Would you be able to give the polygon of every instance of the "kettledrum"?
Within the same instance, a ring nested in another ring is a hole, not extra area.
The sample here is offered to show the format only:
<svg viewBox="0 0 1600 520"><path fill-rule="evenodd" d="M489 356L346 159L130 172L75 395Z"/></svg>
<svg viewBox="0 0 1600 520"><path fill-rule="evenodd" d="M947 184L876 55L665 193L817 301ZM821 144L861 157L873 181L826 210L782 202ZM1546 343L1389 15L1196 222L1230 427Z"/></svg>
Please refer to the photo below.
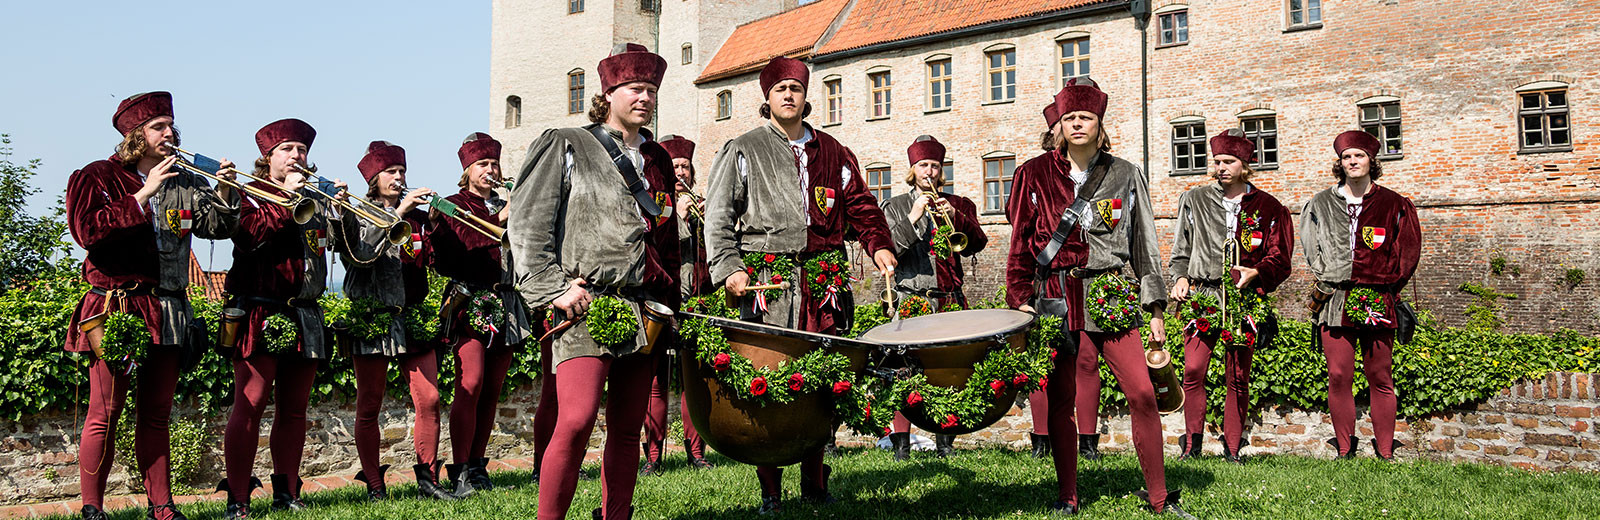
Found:
<svg viewBox="0 0 1600 520"><path fill-rule="evenodd" d="M1179 411L1183 408L1185 398L1181 385L1181 381L1171 361L1171 354L1163 348L1147 349L1145 355L1150 378L1156 394L1156 402L1159 413L1168 414Z"/></svg>
<svg viewBox="0 0 1600 520"><path fill-rule="evenodd" d="M892 369L901 379L920 372L931 385L956 389L965 387L975 368L990 352L1001 349L1021 352L1026 350L1027 332L1035 319L1032 314L1008 309L979 309L937 313L885 323L866 332L859 339L880 344L887 354L880 368ZM956 435L970 433L990 426L1005 416L1013 405L1018 391L1009 387L1007 392L995 398L980 419L974 422L963 420L961 425L951 428L941 428L942 417L928 417L921 407L901 407L901 413L916 426L932 433Z"/></svg>
<svg viewBox="0 0 1600 520"><path fill-rule="evenodd" d="M820 449L832 439L838 426L835 422L831 392L826 389L796 396L790 403L771 403L764 405L743 399L716 379L716 371L690 354L680 356L683 373L683 390L688 405L684 413L712 449L738 462L760 466L784 466L794 464ZM846 338L687 312L681 312L683 319L705 319L709 325L721 328L731 350L749 359L756 368L773 367L819 349L844 354L849 360L849 371L858 373L865 368L868 353L876 349L874 345ZM695 345L683 345L686 350L695 350Z"/></svg>

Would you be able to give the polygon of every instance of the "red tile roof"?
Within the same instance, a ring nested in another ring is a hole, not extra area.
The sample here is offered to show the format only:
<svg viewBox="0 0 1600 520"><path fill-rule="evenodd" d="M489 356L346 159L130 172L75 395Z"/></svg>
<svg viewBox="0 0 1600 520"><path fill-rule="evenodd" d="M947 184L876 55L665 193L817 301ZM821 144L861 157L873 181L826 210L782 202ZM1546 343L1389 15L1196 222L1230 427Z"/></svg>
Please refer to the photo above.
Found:
<svg viewBox="0 0 1600 520"><path fill-rule="evenodd" d="M191 250L188 272L191 285L202 287L206 299L214 301L221 301L224 295L223 288L226 272L209 272L202 269L195 254Z"/></svg>
<svg viewBox="0 0 1600 520"><path fill-rule="evenodd" d="M809 57L810 52L849 0L821 0L739 26L723 44L695 82L700 83L756 71L777 55L801 58Z"/></svg>
<svg viewBox="0 0 1600 520"><path fill-rule="evenodd" d="M846 16L835 35L821 45L816 51L818 55L946 32L987 24L1025 18L1031 16L1112 1L1107 0L857 0L856 4Z"/></svg>

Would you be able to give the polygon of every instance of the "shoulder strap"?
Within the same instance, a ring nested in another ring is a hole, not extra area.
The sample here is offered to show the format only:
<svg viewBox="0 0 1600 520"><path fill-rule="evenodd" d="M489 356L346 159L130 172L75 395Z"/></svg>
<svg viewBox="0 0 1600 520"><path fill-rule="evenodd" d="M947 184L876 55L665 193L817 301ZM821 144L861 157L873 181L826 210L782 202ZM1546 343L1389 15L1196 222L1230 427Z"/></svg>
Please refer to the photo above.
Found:
<svg viewBox="0 0 1600 520"><path fill-rule="evenodd" d="M623 178L630 193L646 214L653 218L660 216L661 211L647 190L648 186L640 179L631 161L626 157L613 140L598 124L594 123L584 127L605 149Z"/></svg>
<svg viewBox="0 0 1600 520"><path fill-rule="evenodd" d="M1088 197L1075 196L1075 202L1064 210L1056 228L1052 233L1050 242L1037 254L1035 260L1040 270L1048 269L1074 227L1089 208ZM1104 181L1112 161L1108 155L1101 153L1083 187L1076 192L1080 194L1092 194L1097 191L1100 184Z"/></svg>

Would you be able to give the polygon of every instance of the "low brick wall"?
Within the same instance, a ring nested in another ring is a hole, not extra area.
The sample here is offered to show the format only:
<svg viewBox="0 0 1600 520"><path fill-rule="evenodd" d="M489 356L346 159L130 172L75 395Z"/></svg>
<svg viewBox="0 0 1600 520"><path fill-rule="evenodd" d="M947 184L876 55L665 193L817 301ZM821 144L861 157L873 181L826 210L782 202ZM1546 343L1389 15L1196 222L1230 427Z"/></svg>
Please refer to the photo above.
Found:
<svg viewBox="0 0 1600 520"><path fill-rule="evenodd" d="M1522 382L1485 401L1398 424L1396 438L1407 445L1395 453L1401 459L1424 459L1508 465L1530 470L1600 471L1600 435L1593 422L1600 413L1600 374L1553 373L1540 380ZM77 497L80 492L76 459L79 421L66 412L28 417L21 421L0 421L0 504L28 503ZM1246 428L1250 443L1244 454L1285 454L1330 458L1336 453L1325 441L1333 436L1330 417L1324 412L1274 407L1265 410ZM313 418L305 451L304 474L308 477L331 474L352 474L359 469L351 434L354 418L353 403L335 402L314 406L307 415ZM532 419L538 398L537 385L511 391L497 412L497 429L490 442L489 455L495 459L532 456ZM404 472L412 463L409 400L388 399L383 413L382 460ZM1028 448L1032 412L1015 406L1007 416L990 428L958 438L957 447ZM206 420L213 437L195 487L203 488L221 478L221 433L225 416ZM1131 450L1128 416L1119 412L1101 420L1102 448L1108 451ZM264 479L271 472L267 446L271 411L264 419L255 473ZM1163 417L1163 427L1171 455L1183 430L1181 413ZM117 466L111 475L109 493L133 493L127 473ZM1357 426L1364 456L1371 456L1371 427L1363 409ZM1220 454L1219 431L1208 425L1205 452ZM596 448L604 437L603 415L589 444ZM449 455L448 425L442 428L441 456ZM869 436L840 436L842 442L875 443Z"/></svg>

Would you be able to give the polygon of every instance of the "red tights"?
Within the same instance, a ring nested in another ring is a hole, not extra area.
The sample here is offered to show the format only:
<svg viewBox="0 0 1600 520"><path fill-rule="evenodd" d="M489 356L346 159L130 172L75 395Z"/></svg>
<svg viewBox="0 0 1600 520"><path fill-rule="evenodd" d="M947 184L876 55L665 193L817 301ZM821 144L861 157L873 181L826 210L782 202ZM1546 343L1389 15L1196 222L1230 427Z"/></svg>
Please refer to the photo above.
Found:
<svg viewBox="0 0 1600 520"><path fill-rule="evenodd" d="M319 362L292 353L281 356L266 354L233 361L235 376L233 405L224 436L224 458L231 500L247 501L258 442L261 418L266 408L270 393L275 407L275 415L270 436L270 450L274 474L287 475L290 490L299 490L299 470L306 437L306 411Z"/></svg>
<svg viewBox="0 0 1600 520"><path fill-rule="evenodd" d="M89 371L91 397L79 447L80 479L84 504L103 508L103 497L108 475L114 460L114 444L112 432L116 430L130 383L136 378L138 386L136 395L135 458L143 476L143 482L151 506L172 502L170 491L170 470L169 421L178 374L177 348L170 346L154 346L133 377L128 376L125 369L115 371L103 361L92 361Z"/></svg>
<svg viewBox="0 0 1600 520"><path fill-rule="evenodd" d="M1132 440L1145 482L1151 505L1157 511L1164 510L1167 493L1164 476L1162 427L1157 409L1154 388L1149 376L1138 329L1116 334L1080 332L1076 374L1061 379L1081 378L1084 363L1095 364L1102 355L1110 367L1128 401L1131 417ZM1083 390L1082 381L1058 381L1058 377L1066 372L1057 366L1048 389L1050 406L1049 420L1052 431L1079 431L1071 417L1074 398L1081 400L1083 395L1072 395ZM1053 435L1051 441L1060 489L1059 500L1076 504L1076 472L1077 444L1076 435Z"/></svg>
<svg viewBox="0 0 1600 520"><path fill-rule="evenodd" d="M1237 346L1225 353L1224 357L1226 394L1224 404L1223 430L1225 447L1230 453L1241 448L1244 416L1243 411L1248 407L1249 397L1250 372L1253 356L1253 347ZM1196 336L1186 338L1184 346L1184 359L1185 367L1182 386L1185 394L1184 413L1186 434L1202 434L1203 430L1207 401L1205 385L1216 338Z"/></svg>
<svg viewBox="0 0 1600 520"><path fill-rule="evenodd" d="M1370 412L1375 438L1377 454L1386 458L1392 457L1397 404L1392 375L1392 352L1394 331L1389 329L1367 330L1339 327L1320 327L1320 338L1329 369L1329 407L1339 452L1343 454L1350 453L1354 447L1347 444L1355 431L1356 409L1352 386L1353 382L1355 349L1359 346L1363 362L1363 370L1369 384Z"/></svg>
<svg viewBox="0 0 1600 520"><path fill-rule="evenodd" d="M630 355L622 357L577 357L560 363L555 374L556 395L559 402L555 427L546 452L542 454L537 518L547 520L563 519L573 499L586 446L595 424L603 394L605 399L607 424L601 472L604 518L624 518L628 516L638 475L640 436L649 394L649 380L657 357L645 355Z"/></svg>
<svg viewBox="0 0 1600 520"><path fill-rule="evenodd" d="M378 417L387 385L387 371L391 360L397 364L408 385L416 417L413 429L413 444L418 463L429 466L431 472L437 473L437 451L440 426L439 393L437 387L437 359L435 351L430 350L422 353L391 358L380 355L354 356L357 393L354 438L363 473L368 477L378 477L380 465L379 448L380 433ZM383 484L382 478L367 478L368 488L378 488Z"/></svg>
<svg viewBox="0 0 1600 520"><path fill-rule="evenodd" d="M455 351L458 374L450 414L450 428L453 460L460 465L485 456L488 440L493 430L500 394L513 357L513 348L500 344L493 349L487 349L481 339L466 339Z"/></svg>
<svg viewBox="0 0 1600 520"><path fill-rule="evenodd" d="M541 344L540 399L535 412L534 425L534 472L537 477L542 469L542 461L554 432L559 410L559 405L556 395L556 379L552 373L552 361L551 341L547 340Z"/></svg>
<svg viewBox="0 0 1600 520"><path fill-rule="evenodd" d="M647 412L644 426L645 430L646 460L659 463L664 451L662 446L668 434L668 397L670 393L669 384L672 370L676 369L668 356L659 356L658 367L652 378ZM685 449L691 458L705 458L704 443L686 413L681 413L685 436ZM686 395L680 395L680 412L687 412Z"/></svg>

